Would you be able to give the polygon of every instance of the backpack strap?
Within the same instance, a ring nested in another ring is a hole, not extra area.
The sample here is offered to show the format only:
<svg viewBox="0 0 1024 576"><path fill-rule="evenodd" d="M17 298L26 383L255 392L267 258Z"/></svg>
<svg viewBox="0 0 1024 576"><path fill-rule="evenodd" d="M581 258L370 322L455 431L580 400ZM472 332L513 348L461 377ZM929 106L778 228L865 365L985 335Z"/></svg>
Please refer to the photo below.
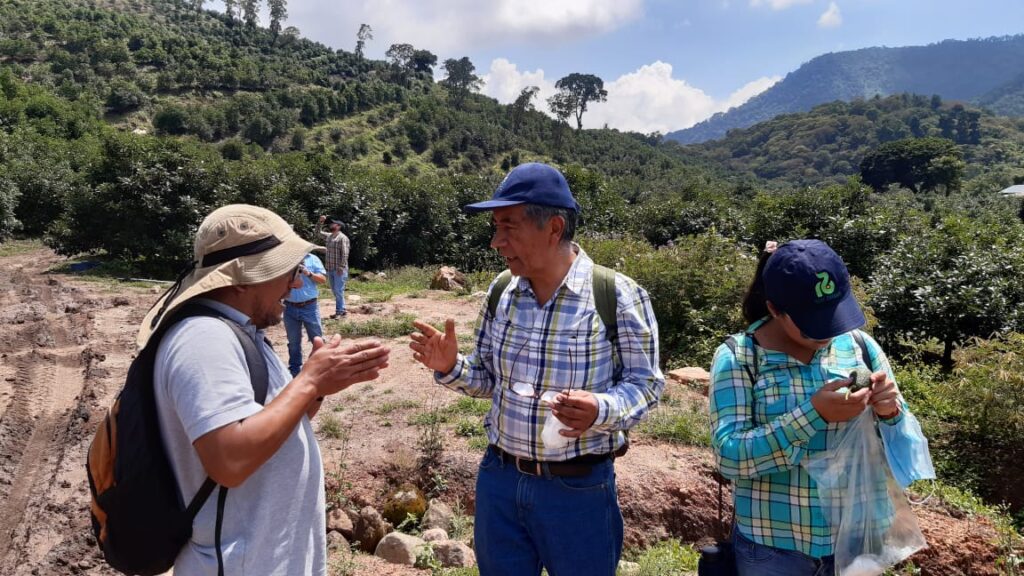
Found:
<svg viewBox="0 0 1024 576"><path fill-rule="evenodd" d="M725 343L728 348L733 354L737 361L744 369L747 373L752 386L756 384L759 366L756 342L752 333L745 333L751 345L750 349L753 360L753 368L748 364L740 360L740 356L737 351L741 345L738 341L737 335L733 335L728 338Z"/></svg>
<svg viewBox="0 0 1024 576"><path fill-rule="evenodd" d="M512 274L510 270L504 270L496 279L488 295L488 311L491 317L495 317L498 305L502 295L510 283L512 278Z"/></svg>
<svg viewBox="0 0 1024 576"><path fill-rule="evenodd" d="M179 321L187 317L202 316L218 318L231 329L242 348L250 376L255 401L261 405L265 404L269 386L269 369L258 343L236 322L230 319L218 310L192 302L174 321ZM218 576L225 576L221 539L228 488L221 486L218 493L217 510L215 524L215 543L218 566ZM217 486L216 482L208 476L202 486L190 502L186 510L187 517L193 521L200 510Z"/></svg>
<svg viewBox="0 0 1024 576"><path fill-rule="evenodd" d="M875 370L863 332L859 330L853 330L852 336L862 352L862 359L864 363L869 369L873 371Z"/></svg>
<svg viewBox="0 0 1024 576"><path fill-rule="evenodd" d="M593 277L592 281L594 292L595 307L605 327L607 340L613 344L617 342L618 331L617 320L617 296L615 283L616 277L616 272L609 268L595 264L593 268Z"/></svg>
<svg viewBox="0 0 1024 576"><path fill-rule="evenodd" d="M221 316L222 321L232 330L242 347L250 375L255 401L261 405L265 404L269 386L269 371L264 357L255 340L240 326L236 322Z"/></svg>

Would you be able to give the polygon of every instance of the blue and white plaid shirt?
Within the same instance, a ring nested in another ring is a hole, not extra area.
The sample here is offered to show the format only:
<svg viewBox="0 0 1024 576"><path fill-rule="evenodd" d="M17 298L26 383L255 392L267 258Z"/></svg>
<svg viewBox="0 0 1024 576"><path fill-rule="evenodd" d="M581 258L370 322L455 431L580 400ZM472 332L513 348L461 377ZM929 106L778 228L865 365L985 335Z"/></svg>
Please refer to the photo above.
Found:
<svg viewBox="0 0 1024 576"><path fill-rule="evenodd" d="M494 317L489 314L485 297L476 334L476 350L468 358L460 354L454 369L448 375L434 374L438 382L449 388L471 396L492 399L492 407L484 422L490 443L515 456L542 461L563 461L585 454L602 454L615 451L627 441L624 432L644 419L657 404L665 384L659 364L657 324L647 292L628 277L616 273L617 320L618 334L615 346L609 340L594 301L592 276L594 263L578 245L573 248L579 252L563 282L549 302L540 306L528 280L514 276L500 298ZM539 402L543 392L568 390L585 390L596 394L600 411L594 424L581 438L563 447L545 448L540 438L548 408ZM621 361L613 359L616 349Z"/></svg>

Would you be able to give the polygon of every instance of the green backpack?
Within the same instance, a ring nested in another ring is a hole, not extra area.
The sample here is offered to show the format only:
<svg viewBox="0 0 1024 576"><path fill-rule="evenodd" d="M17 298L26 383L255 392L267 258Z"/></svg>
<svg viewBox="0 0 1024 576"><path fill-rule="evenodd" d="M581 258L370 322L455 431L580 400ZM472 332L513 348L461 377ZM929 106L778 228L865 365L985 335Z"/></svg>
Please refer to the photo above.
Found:
<svg viewBox="0 0 1024 576"><path fill-rule="evenodd" d="M616 318L617 300L615 281L616 272L611 269L595 264L592 273L592 281L594 293L595 306L603 324L606 330L606 339L615 346L617 339L617 322ZM488 296L488 311L491 317L495 316L499 301L512 279L512 273L508 270L504 270L497 278Z"/></svg>

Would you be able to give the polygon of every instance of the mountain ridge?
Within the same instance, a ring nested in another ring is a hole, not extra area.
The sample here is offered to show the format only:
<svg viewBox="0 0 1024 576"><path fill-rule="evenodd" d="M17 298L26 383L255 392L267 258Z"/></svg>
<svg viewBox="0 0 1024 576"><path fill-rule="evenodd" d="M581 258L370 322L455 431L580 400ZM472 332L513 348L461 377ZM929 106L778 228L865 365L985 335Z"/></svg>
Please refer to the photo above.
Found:
<svg viewBox="0 0 1024 576"><path fill-rule="evenodd" d="M814 106L834 101L848 101L904 93L928 95L937 94L944 99L972 102L997 91L1024 73L1024 34L971 40L947 40L929 45L897 47L871 47L820 55L803 64L770 88L741 105L720 113L690 128L669 133L665 138L685 144L694 144L723 137L732 129L749 127L782 114L810 111Z"/></svg>

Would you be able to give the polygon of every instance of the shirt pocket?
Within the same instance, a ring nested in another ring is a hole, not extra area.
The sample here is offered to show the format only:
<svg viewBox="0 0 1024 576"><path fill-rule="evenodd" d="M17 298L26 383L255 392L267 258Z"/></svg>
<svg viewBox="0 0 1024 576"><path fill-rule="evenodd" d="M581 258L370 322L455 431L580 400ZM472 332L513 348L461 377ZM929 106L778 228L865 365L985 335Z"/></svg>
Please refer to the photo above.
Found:
<svg viewBox="0 0 1024 576"><path fill-rule="evenodd" d="M611 387L613 376L612 345L602 333L595 314L582 317L579 322L570 328L558 331L554 340L549 346L551 353L545 356L544 376L542 380L545 390L584 390L597 393L606 392Z"/></svg>
<svg viewBox="0 0 1024 576"><path fill-rule="evenodd" d="M753 388L753 396L755 408L754 413L758 425L764 425L790 412L796 408L798 401L794 388L788 374L778 373L762 375Z"/></svg>
<svg viewBox="0 0 1024 576"><path fill-rule="evenodd" d="M493 320L491 337L492 347L492 362L499 385L510 390L515 388L517 393L524 393L526 386L532 387L539 396L539 380L535 361L531 357L533 350L532 333L528 328L516 325L506 317L500 317Z"/></svg>

